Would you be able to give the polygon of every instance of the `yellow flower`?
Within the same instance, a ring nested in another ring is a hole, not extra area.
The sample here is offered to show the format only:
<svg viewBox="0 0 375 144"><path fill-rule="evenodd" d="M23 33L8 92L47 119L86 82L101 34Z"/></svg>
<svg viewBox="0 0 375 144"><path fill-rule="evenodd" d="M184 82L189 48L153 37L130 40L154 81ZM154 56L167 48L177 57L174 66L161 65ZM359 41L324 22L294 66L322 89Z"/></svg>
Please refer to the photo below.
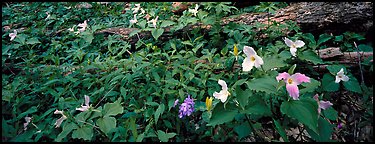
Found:
<svg viewBox="0 0 375 144"><path fill-rule="evenodd" d="M234 54L236 58L237 61L238 52L238 49L235 43L234 46Z"/></svg>
<svg viewBox="0 0 375 144"><path fill-rule="evenodd" d="M208 111L210 111L212 107L212 102L213 98L211 96L210 98L206 97L206 107Z"/></svg>

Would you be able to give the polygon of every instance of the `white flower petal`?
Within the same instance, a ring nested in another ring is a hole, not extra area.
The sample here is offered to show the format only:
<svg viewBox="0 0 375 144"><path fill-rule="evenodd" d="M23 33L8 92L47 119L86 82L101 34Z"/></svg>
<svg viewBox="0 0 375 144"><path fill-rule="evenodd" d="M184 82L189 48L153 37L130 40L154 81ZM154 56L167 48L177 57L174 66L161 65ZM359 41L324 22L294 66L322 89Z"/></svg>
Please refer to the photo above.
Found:
<svg viewBox="0 0 375 144"><path fill-rule="evenodd" d="M56 125L55 128L60 127L61 123L63 122L63 120L67 119L67 117L63 115L63 116L56 121L54 125Z"/></svg>
<svg viewBox="0 0 375 144"><path fill-rule="evenodd" d="M335 83L339 83L341 80L342 79L338 76L336 76Z"/></svg>
<svg viewBox="0 0 375 144"><path fill-rule="evenodd" d="M85 95L84 94L85 100L85 105L88 106L89 106L90 98L89 96Z"/></svg>
<svg viewBox="0 0 375 144"><path fill-rule="evenodd" d="M257 55L253 56L255 57L255 66L256 68L260 68L261 64L262 66L264 62L263 62L262 58Z"/></svg>
<svg viewBox="0 0 375 144"><path fill-rule="evenodd" d="M243 51L247 57L249 57L253 55L257 55L256 54L255 50L251 47L247 46L244 46Z"/></svg>
<svg viewBox="0 0 375 144"><path fill-rule="evenodd" d="M303 47L305 44L303 41L299 40L296 40L298 41L294 41L296 42L294 43L297 49L298 48Z"/></svg>
<svg viewBox="0 0 375 144"><path fill-rule="evenodd" d="M249 57L246 57L243 61L242 65L243 71L244 71L247 72L245 71L250 71L254 65L255 63L252 61L251 61Z"/></svg>
<svg viewBox="0 0 375 144"><path fill-rule="evenodd" d="M347 81L349 80L349 77L345 75L343 75L341 80L346 82Z"/></svg>
<svg viewBox="0 0 375 144"><path fill-rule="evenodd" d="M336 74L340 76L344 75L344 71L342 67L338 73Z"/></svg>
<svg viewBox="0 0 375 144"><path fill-rule="evenodd" d="M218 99L222 101L220 102L224 102L223 103L227 100L228 94L228 92L224 90L221 90L220 93L214 92L213 96Z"/></svg>
<svg viewBox="0 0 375 144"><path fill-rule="evenodd" d="M290 48L291 55L295 57L296 55L297 48Z"/></svg>
<svg viewBox="0 0 375 144"><path fill-rule="evenodd" d="M228 89L227 86L226 82L224 80L220 80L219 78L218 83L218 84L222 86L222 90L227 90Z"/></svg>
<svg viewBox="0 0 375 144"><path fill-rule="evenodd" d="M289 47L293 47L291 46L295 43L289 39L285 37L284 36L284 40L285 44Z"/></svg>

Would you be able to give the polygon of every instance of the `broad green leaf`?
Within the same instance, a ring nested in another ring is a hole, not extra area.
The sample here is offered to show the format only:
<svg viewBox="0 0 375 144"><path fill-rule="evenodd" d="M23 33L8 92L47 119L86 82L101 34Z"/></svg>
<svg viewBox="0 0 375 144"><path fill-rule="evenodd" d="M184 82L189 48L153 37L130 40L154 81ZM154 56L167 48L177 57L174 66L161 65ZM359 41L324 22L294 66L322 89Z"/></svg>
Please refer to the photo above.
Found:
<svg viewBox="0 0 375 144"><path fill-rule="evenodd" d="M300 122L304 124L315 132L318 132L317 128L318 124L318 113L317 108L318 110L318 105L316 101L310 98L311 99L302 99L298 100L284 101L281 105L281 112L284 114L288 115L289 117L297 119Z"/></svg>
<svg viewBox="0 0 375 144"><path fill-rule="evenodd" d="M325 117L331 120L336 121L338 117L338 112L334 109L331 107L328 108L324 110L322 110L323 113Z"/></svg>
<svg viewBox="0 0 375 144"><path fill-rule="evenodd" d="M289 142L288 138L285 131L285 128L282 126L280 124L277 120L273 119L275 126L277 131L283 139L285 143L286 142Z"/></svg>
<svg viewBox="0 0 375 144"><path fill-rule="evenodd" d="M170 26L176 23L174 22L169 20L166 20L162 21L162 22L160 26L162 28Z"/></svg>
<svg viewBox="0 0 375 144"><path fill-rule="evenodd" d="M169 139L174 137L176 134L177 133L166 133L160 130L158 130L157 133L157 135L160 141L163 142L168 142Z"/></svg>
<svg viewBox="0 0 375 144"><path fill-rule="evenodd" d="M291 67L290 68L288 71L288 72L290 75L294 74L294 71L296 67L296 64L295 64Z"/></svg>
<svg viewBox="0 0 375 144"><path fill-rule="evenodd" d="M155 117L155 123L156 125L160 116L161 115L162 115L165 109L165 105L164 104L160 104L158 108L156 110L154 115Z"/></svg>
<svg viewBox="0 0 375 144"><path fill-rule="evenodd" d="M221 102L219 102L215 107L213 110L211 118L208 124L206 125L210 126L214 126L220 124L221 124L232 121L234 118L237 113L238 115L237 109L236 111L235 107L228 103L226 107L226 109L224 109L224 104Z"/></svg>
<svg viewBox="0 0 375 144"><path fill-rule="evenodd" d="M252 79L250 82L247 82L248 88L255 91L259 92L260 91L265 92L269 94L274 93L276 93L276 90L278 82L277 82L275 77L267 76L265 77Z"/></svg>
<svg viewBox="0 0 375 144"><path fill-rule="evenodd" d="M362 44L358 45L358 47L359 51L368 52L373 52L373 47L372 47L369 45Z"/></svg>
<svg viewBox="0 0 375 144"><path fill-rule="evenodd" d="M248 100L252 93L251 90L247 89L248 90L243 91L240 86L237 86L235 90L236 96L239 103L243 108L248 104Z"/></svg>
<svg viewBox="0 0 375 144"><path fill-rule="evenodd" d="M73 130L78 128L78 126L74 123L66 123L63 128L62 132L56 137L55 141L60 142L61 142L62 139L66 137L67 137L68 134Z"/></svg>
<svg viewBox="0 0 375 144"><path fill-rule="evenodd" d="M347 74L348 73L345 66L343 65L330 65L326 67L333 76L336 76L337 74L341 69L342 67L344 71L344 74Z"/></svg>
<svg viewBox="0 0 375 144"><path fill-rule="evenodd" d="M349 80L345 82L343 81L339 81L342 82L345 88L350 91L358 93L362 93L362 91L359 83L357 79L351 75L348 75L349 79Z"/></svg>
<svg viewBox="0 0 375 144"><path fill-rule="evenodd" d="M165 29L154 29L152 30L151 31L152 36L156 39L154 40L158 40L159 37L163 34L164 30Z"/></svg>
<svg viewBox="0 0 375 144"><path fill-rule="evenodd" d="M288 63L284 62L283 58L272 55L273 56L268 56L263 58L264 62L264 66L263 64L262 67L265 71L267 71L274 68L278 68L283 67L288 65L286 64Z"/></svg>
<svg viewBox="0 0 375 144"><path fill-rule="evenodd" d="M142 31L143 30L137 29L135 30L133 30L129 35L129 37L131 37Z"/></svg>
<svg viewBox="0 0 375 144"><path fill-rule="evenodd" d="M270 109L260 96L261 95L254 95L250 97L249 96L249 101L245 109L246 110L241 111L241 113L252 114L254 114L264 116L268 116L272 115L272 113Z"/></svg>
<svg viewBox="0 0 375 144"><path fill-rule="evenodd" d="M234 126L234 131L237 133L238 137L239 140L247 136L251 133L252 130L248 123L244 123L240 125L239 125L235 127Z"/></svg>
<svg viewBox="0 0 375 144"><path fill-rule="evenodd" d="M31 38L27 40L26 43L29 44L33 44L42 43L37 39L39 38Z"/></svg>
<svg viewBox="0 0 375 144"><path fill-rule="evenodd" d="M317 45L319 45L331 39L333 36L330 35L325 33L326 34L321 34L319 37Z"/></svg>
<svg viewBox="0 0 375 144"><path fill-rule="evenodd" d="M136 127L137 127L135 121L136 123L136 118L134 117L130 117L129 121L130 121L129 125L129 129L130 129L132 133L134 138L137 139L138 135L138 133Z"/></svg>
<svg viewBox="0 0 375 144"><path fill-rule="evenodd" d="M335 83L335 78L330 74L326 73L325 75L324 73L322 80L322 84L323 90L330 92L338 91L339 90L339 86L341 86L337 83Z"/></svg>
<svg viewBox="0 0 375 144"><path fill-rule="evenodd" d="M307 132L310 134L311 138L318 142L330 142L334 141L330 139L332 134L334 125L329 123L328 121L320 117L318 121L318 132L315 132L308 128L306 128Z"/></svg>
<svg viewBox="0 0 375 144"><path fill-rule="evenodd" d="M93 127L88 125L84 125L83 127L77 128L74 132L73 130L72 137L73 138L77 138L81 139L82 138L84 140L91 140L91 139L93 136Z"/></svg>
<svg viewBox="0 0 375 144"><path fill-rule="evenodd" d="M17 120L23 119L25 117L29 114L31 114L37 112L37 110L38 110L36 106L32 106L31 108L27 109L28 110L22 113L17 116Z"/></svg>
<svg viewBox="0 0 375 144"><path fill-rule="evenodd" d="M104 112L104 117L114 115L121 114L123 113L123 109L125 109L121 106L120 101L121 103L121 98L119 99L113 103L107 103L104 105L103 114Z"/></svg>
<svg viewBox="0 0 375 144"><path fill-rule="evenodd" d="M116 128L116 119L113 117L102 117L104 118L99 118L96 122L96 123L99 127L101 131L102 131L107 135L109 135L109 132L114 129Z"/></svg>
<svg viewBox="0 0 375 144"><path fill-rule="evenodd" d="M322 64L323 62L323 61L316 53L311 50L305 50L307 51L303 51L298 57L302 60L305 60L311 62L316 65L317 64Z"/></svg>
<svg viewBox="0 0 375 144"><path fill-rule="evenodd" d="M225 65L227 70L231 70L234 64L235 58L233 57L228 58L225 62Z"/></svg>
<svg viewBox="0 0 375 144"><path fill-rule="evenodd" d="M319 87L321 83L318 81L312 78L310 78L310 83L302 83L301 85L305 87L305 88L300 89L300 93L301 95L307 92L313 92Z"/></svg>

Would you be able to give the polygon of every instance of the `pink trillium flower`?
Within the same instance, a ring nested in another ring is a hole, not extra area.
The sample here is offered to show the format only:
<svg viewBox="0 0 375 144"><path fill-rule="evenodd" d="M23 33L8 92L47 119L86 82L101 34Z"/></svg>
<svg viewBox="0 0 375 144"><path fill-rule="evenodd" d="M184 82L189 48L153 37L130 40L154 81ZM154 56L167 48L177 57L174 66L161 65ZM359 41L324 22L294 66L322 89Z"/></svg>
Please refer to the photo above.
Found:
<svg viewBox="0 0 375 144"><path fill-rule="evenodd" d="M67 119L67 118L63 113L63 111L56 110L54 113L55 114L60 114L63 116L57 120L54 125L56 125L55 128L60 127L61 123L62 125L63 120Z"/></svg>
<svg viewBox="0 0 375 144"><path fill-rule="evenodd" d="M10 33L9 36L11 38L10 41L13 41L17 35L17 31L15 30L14 29L14 33Z"/></svg>
<svg viewBox="0 0 375 144"><path fill-rule="evenodd" d="M283 73L279 73L279 75L275 78L279 81L283 79L286 84L286 88L290 96L291 97L295 100L299 100L299 92L298 85L302 83L303 82L310 82L310 78L306 76L305 75L300 73L296 73L290 76L288 73L284 72Z"/></svg>
<svg viewBox="0 0 375 144"><path fill-rule="evenodd" d="M315 100L317 101L319 106L318 111L319 115L321 113L321 109L325 109L324 110L328 108L333 105L331 102L327 101L319 101L318 97L319 97L317 93L314 97Z"/></svg>
<svg viewBox="0 0 375 144"><path fill-rule="evenodd" d="M90 108L89 103L90 99L89 96L85 95L84 98L85 96L85 106L81 105L81 107L80 108L76 108L76 110L83 111L81 112L86 111Z"/></svg>

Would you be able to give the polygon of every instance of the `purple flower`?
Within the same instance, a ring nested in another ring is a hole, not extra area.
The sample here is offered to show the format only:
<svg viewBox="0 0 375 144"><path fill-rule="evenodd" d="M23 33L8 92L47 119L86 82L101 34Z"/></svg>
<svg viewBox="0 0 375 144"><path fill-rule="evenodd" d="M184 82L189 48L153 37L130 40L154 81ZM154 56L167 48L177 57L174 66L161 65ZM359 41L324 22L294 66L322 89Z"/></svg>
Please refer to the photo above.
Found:
<svg viewBox="0 0 375 144"><path fill-rule="evenodd" d="M173 107L174 107L178 104L179 100L178 98L177 100L175 100Z"/></svg>
<svg viewBox="0 0 375 144"><path fill-rule="evenodd" d="M190 116L194 110L194 104L195 104L193 99L190 98L190 95L188 95L188 96L180 106L179 109L179 118L183 118L185 116Z"/></svg>
<svg viewBox="0 0 375 144"><path fill-rule="evenodd" d="M337 126L338 129L341 129L342 127L342 123L340 121Z"/></svg>
<svg viewBox="0 0 375 144"><path fill-rule="evenodd" d="M318 103L319 106L318 111L319 115L321 113L321 109L325 109L324 110L328 108L333 105L330 101L321 101L323 100L319 101L318 97L319 98L318 94L317 93L314 97L314 98Z"/></svg>

